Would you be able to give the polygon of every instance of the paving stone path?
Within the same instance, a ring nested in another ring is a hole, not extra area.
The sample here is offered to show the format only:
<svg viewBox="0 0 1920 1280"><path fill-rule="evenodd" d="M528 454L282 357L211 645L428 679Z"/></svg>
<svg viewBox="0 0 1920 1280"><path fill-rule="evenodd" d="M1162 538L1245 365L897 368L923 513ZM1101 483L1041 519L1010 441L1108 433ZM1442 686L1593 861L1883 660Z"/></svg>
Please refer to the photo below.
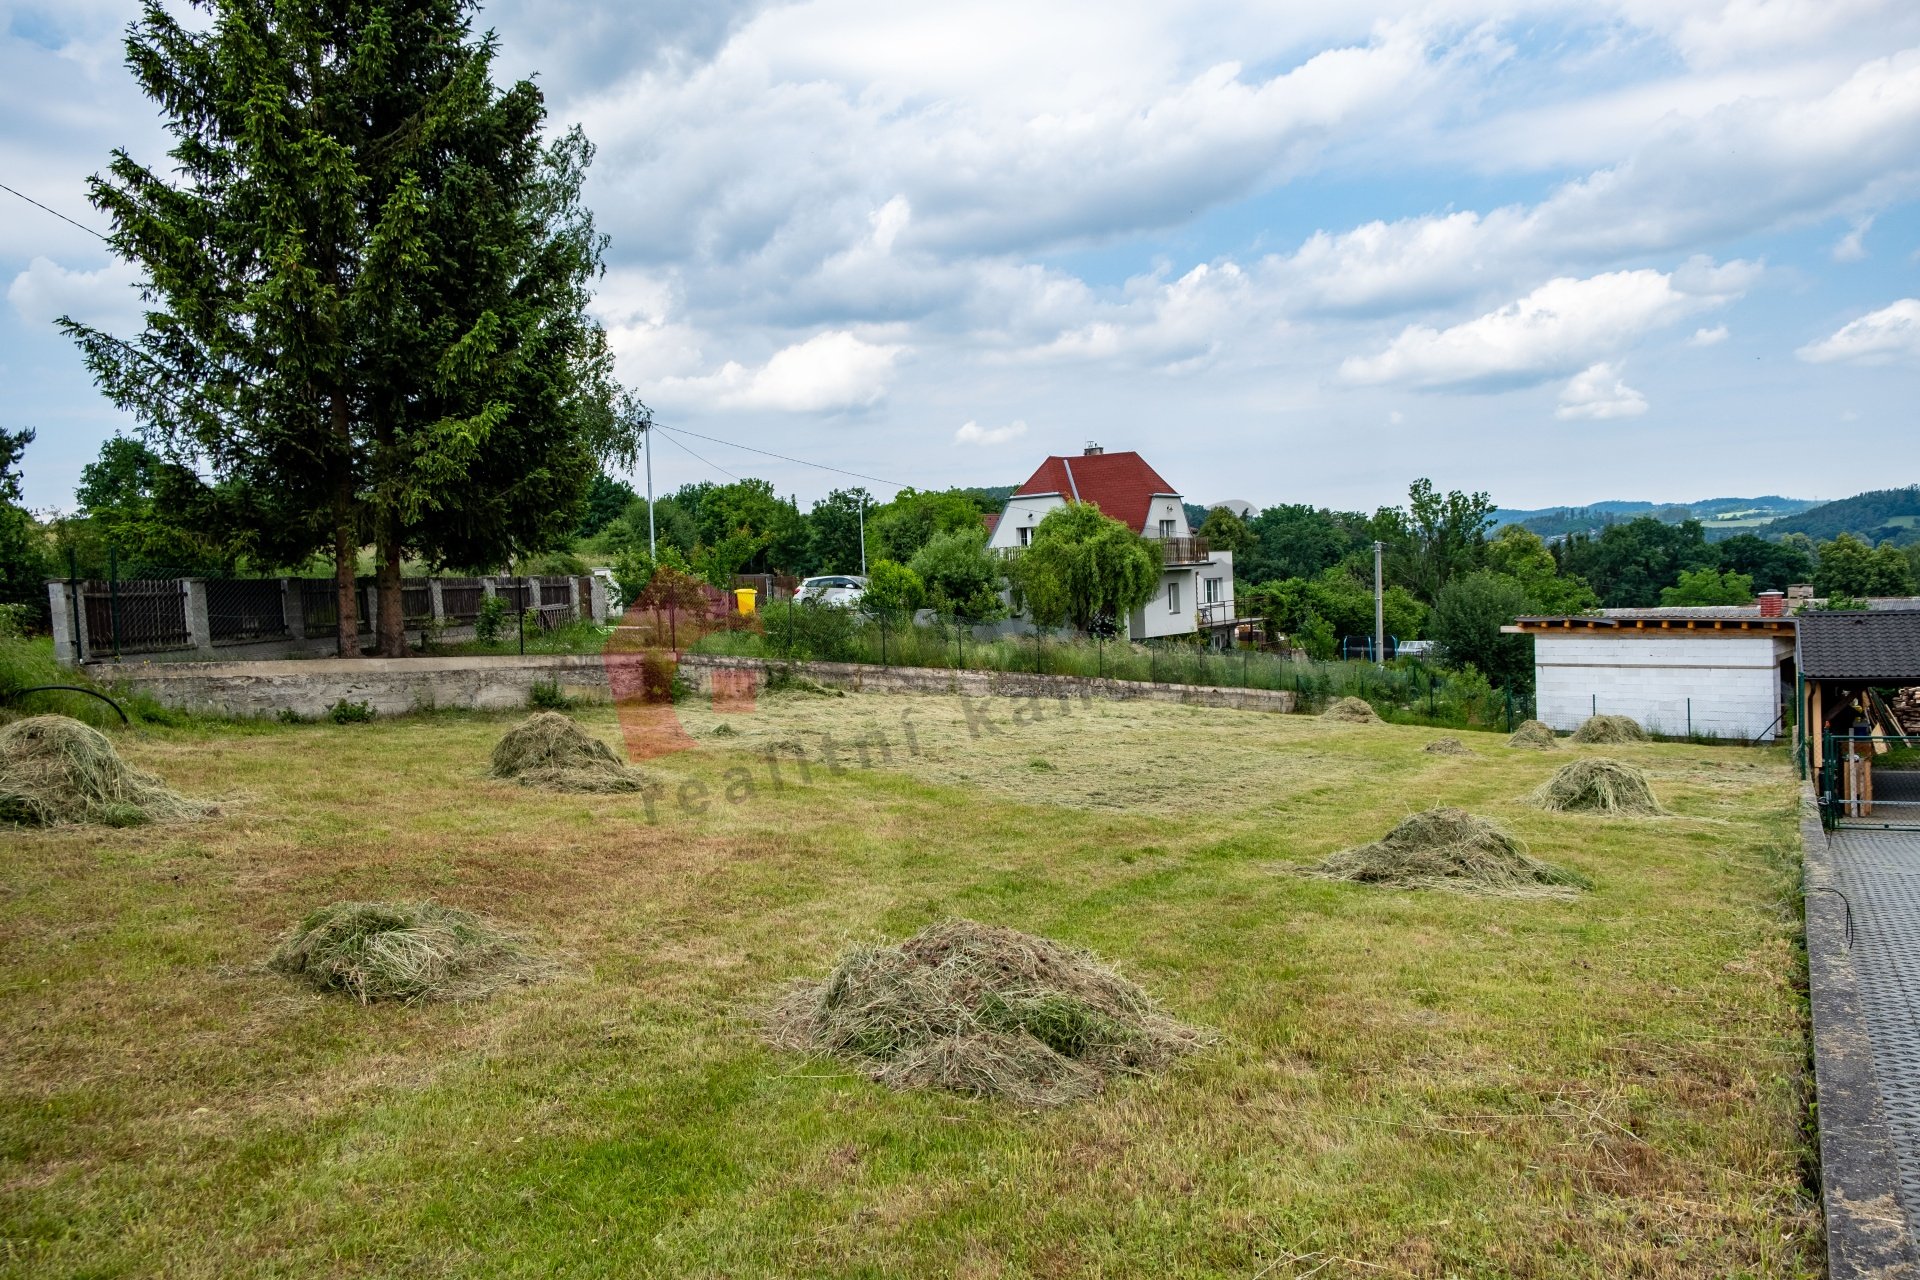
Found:
<svg viewBox="0 0 1920 1280"><path fill-rule="evenodd" d="M1835 886L1845 893L1853 925L1852 959L1898 1168L1901 1197L1911 1233L1920 1204L1920 830L1874 831L1861 829L1835 831L1828 849Z"/></svg>

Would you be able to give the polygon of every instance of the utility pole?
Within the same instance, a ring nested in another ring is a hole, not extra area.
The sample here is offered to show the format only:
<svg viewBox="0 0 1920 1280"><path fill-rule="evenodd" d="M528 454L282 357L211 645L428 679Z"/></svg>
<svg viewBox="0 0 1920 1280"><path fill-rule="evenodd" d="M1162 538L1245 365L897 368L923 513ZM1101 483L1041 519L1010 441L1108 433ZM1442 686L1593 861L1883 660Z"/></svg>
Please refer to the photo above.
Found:
<svg viewBox="0 0 1920 1280"><path fill-rule="evenodd" d="M1374 541L1374 591L1375 601L1374 657L1377 665L1384 666L1384 633L1383 578L1382 568L1384 542L1378 540Z"/></svg>
<svg viewBox="0 0 1920 1280"><path fill-rule="evenodd" d="M657 561L653 494L651 480L651 453L650 446L653 423L649 422L643 436L649 533L649 560Z"/></svg>
<svg viewBox="0 0 1920 1280"><path fill-rule="evenodd" d="M866 501L866 496L863 489L861 498L860 513L860 541L861 575L864 579L867 575L867 563L864 533L864 517Z"/></svg>

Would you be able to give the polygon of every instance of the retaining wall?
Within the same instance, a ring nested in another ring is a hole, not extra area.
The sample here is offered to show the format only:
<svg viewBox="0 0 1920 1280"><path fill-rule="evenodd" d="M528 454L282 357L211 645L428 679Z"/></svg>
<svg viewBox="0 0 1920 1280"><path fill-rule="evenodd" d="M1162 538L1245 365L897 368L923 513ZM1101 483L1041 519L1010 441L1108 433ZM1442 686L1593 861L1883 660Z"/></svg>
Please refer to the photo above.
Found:
<svg viewBox="0 0 1920 1280"><path fill-rule="evenodd" d="M274 715L284 711L304 716L319 715L339 701L364 702L385 715L432 708L507 709L526 706L533 683L555 681L569 694L606 700L612 693L602 654L228 662L153 662L94 667L92 672L105 682L125 684L171 707L245 717ZM821 683L857 691L909 694L964 694L974 697L1093 697L1170 702L1212 707L1289 712L1296 706L1293 692L1124 681L1084 677L803 662L792 666L795 673ZM680 674L704 695L713 693L715 672L735 672L730 697L763 684L770 665L757 659L687 655L680 661Z"/></svg>

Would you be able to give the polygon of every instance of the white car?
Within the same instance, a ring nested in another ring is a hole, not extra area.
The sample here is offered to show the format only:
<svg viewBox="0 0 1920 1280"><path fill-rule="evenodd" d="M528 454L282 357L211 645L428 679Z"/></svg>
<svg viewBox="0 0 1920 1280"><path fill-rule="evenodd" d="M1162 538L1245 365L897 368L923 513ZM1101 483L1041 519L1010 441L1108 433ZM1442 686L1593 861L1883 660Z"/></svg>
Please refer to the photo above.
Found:
<svg viewBox="0 0 1920 1280"><path fill-rule="evenodd" d="M843 607L857 607L862 598L868 580L854 575L825 575L803 579L796 592L796 600Z"/></svg>

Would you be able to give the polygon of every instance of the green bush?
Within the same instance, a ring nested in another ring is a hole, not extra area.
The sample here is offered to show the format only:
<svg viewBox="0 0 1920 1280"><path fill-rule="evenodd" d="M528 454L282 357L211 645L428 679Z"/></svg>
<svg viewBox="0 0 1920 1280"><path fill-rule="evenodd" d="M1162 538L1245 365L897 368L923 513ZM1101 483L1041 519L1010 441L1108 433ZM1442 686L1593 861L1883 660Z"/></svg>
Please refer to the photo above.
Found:
<svg viewBox="0 0 1920 1280"><path fill-rule="evenodd" d="M528 704L530 709L537 710L566 711L572 707L574 700L564 692L557 680L533 681L529 691Z"/></svg>
<svg viewBox="0 0 1920 1280"><path fill-rule="evenodd" d="M505 599L496 595L489 595L483 600L475 621L475 636L481 643L491 645L499 642L510 609Z"/></svg>
<svg viewBox="0 0 1920 1280"><path fill-rule="evenodd" d="M366 701L351 703L342 698L331 707L327 714L332 723L340 725L371 722L378 716L376 710Z"/></svg>

